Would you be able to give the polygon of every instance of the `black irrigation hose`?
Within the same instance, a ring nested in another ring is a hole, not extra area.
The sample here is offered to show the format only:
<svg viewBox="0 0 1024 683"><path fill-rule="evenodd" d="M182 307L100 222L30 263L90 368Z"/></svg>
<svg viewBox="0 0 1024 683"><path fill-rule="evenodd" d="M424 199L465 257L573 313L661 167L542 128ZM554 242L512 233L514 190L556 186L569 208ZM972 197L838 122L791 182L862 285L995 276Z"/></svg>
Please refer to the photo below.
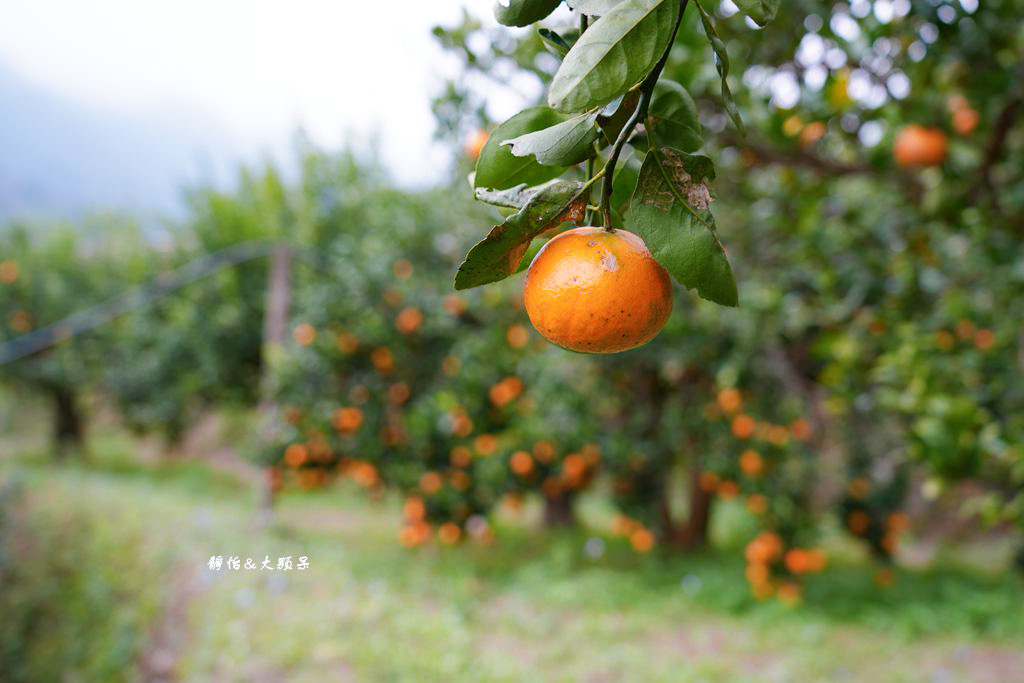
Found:
<svg viewBox="0 0 1024 683"><path fill-rule="evenodd" d="M0 344L0 366L16 361L53 346L102 325L119 316L136 309L144 307L173 292L221 270L268 254L275 243L269 240L258 240L235 245L198 258L175 270L162 273L148 283L134 287L113 298L75 313L60 321Z"/></svg>

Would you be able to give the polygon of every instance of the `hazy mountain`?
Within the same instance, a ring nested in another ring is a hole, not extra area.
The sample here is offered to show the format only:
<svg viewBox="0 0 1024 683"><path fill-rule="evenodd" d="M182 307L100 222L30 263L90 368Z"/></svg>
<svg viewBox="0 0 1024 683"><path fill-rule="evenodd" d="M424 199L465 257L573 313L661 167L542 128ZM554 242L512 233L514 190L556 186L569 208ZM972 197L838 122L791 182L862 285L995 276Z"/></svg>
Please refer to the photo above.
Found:
<svg viewBox="0 0 1024 683"><path fill-rule="evenodd" d="M0 219L23 214L73 216L87 209L111 208L172 213L180 206L180 187L187 181L221 178L233 159L240 157L238 148L215 122L197 112L160 110L130 114L118 114L95 109L34 86L0 65Z"/></svg>

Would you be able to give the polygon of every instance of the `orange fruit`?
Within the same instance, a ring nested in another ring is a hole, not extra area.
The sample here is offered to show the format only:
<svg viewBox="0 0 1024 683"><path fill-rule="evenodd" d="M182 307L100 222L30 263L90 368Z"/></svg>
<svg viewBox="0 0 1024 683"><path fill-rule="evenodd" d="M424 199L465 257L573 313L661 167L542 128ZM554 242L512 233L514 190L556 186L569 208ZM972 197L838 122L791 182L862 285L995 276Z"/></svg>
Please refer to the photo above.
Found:
<svg viewBox="0 0 1024 683"><path fill-rule="evenodd" d="M550 342L570 350L595 353L614 353L638 347L650 341L661 331L672 310L672 290L668 273L654 259L639 236L624 230L610 230L594 227L580 227L563 232L548 242L535 257L528 271L524 292L524 304L531 323Z"/></svg>
<svg viewBox="0 0 1024 683"><path fill-rule="evenodd" d="M394 370L395 364L393 353L386 347L381 347L374 350L371 355L371 361L377 371L381 374L385 375L389 374Z"/></svg>
<svg viewBox="0 0 1024 683"><path fill-rule="evenodd" d="M734 436L739 439L748 439L753 436L756 428L756 421L748 415L740 414L734 418L731 425L731 429Z"/></svg>
<svg viewBox="0 0 1024 683"><path fill-rule="evenodd" d="M19 265L14 261L4 261L0 263L0 283L7 284L13 284L18 279L19 273Z"/></svg>
<svg viewBox="0 0 1024 683"><path fill-rule="evenodd" d="M307 347L311 345L315 342L317 334L316 329L311 325L307 323L304 323L297 326L293 332L293 338L295 342L301 346Z"/></svg>
<svg viewBox="0 0 1024 683"><path fill-rule="evenodd" d="M488 456L494 454L498 447L498 438L492 434L480 434L474 441L474 449L480 456Z"/></svg>
<svg viewBox="0 0 1024 683"><path fill-rule="evenodd" d="M631 532L629 537L630 543L634 550L639 553L646 553L653 549L655 542L655 538L652 532L642 527Z"/></svg>
<svg viewBox="0 0 1024 683"><path fill-rule="evenodd" d="M802 598L802 590L799 584L788 582L780 585L776 592L777 598L784 604L791 607L799 603Z"/></svg>
<svg viewBox="0 0 1024 683"><path fill-rule="evenodd" d="M403 509L403 515L406 520L410 522L424 520L426 513L426 507L422 499L414 497L406 500Z"/></svg>
<svg viewBox="0 0 1024 683"><path fill-rule="evenodd" d="M399 382L390 386L388 390L388 398L390 402L399 405L404 403L409 399L411 392L409 385L403 382Z"/></svg>
<svg viewBox="0 0 1024 683"><path fill-rule="evenodd" d="M742 408L743 401L740 392L734 388L724 388L717 393L717 404L723 413L730 414L737 412Z"/></svg>
<svg viewBox="0 0 1024 683"><path fill-rule="evenodd" d="M338 431L349 434L357 431L362 424L364 419L363 411L358 408L348 407L339 409L334 413L333 420L333 424Z"/></svg>
<svg viewBox="0 0 1024 683"><path fill-rule="evenodd" d="M941 330L936 333L936 343L942 351L951 351L955 344L955 338L952 333L946 330Z"/></svg>
<svg viewBox="0 0 1024 683"><path fill-rule="evenodd" d="M284 455L284 459L287 465L294 468L298 468L309 460L309 455L308 450L304 444L291 444L286 449Z"/></svg>
<svg viewBox="0 0 1024 683"><path fill-rule="evenodd" d="M707 493L711 493L717 490L719 479L718 475L716 473L708 471L704 471L700 473L700 486L701 490Z"/></svg>
<svg viewBox="0 0 1024 683"><path fill-rule="evenodd" d="M408 259L400 259L395 261L392 268L396 278L403 279L407 279L413 275L414 271L414 266Z"/></svg>
<svg viewBox="0 0 1024 683"><path fill-rule="evenodd" d="M981 351L989 351L995 344L996 339L993 331L986 328L982 328L977 331L974 341L976 348Z"/></svg>
<svg viewBox="0 0 1024 683"><path fill-rule="evenodd" d="M763 494L753 494L747 497L746 504L747 508L750 513L756 515L761 515L768 511L768 500Z"/></svg>
<svg viewBox="0 0 1024 683"><path fill-rule="evenodd" d="M822 549L810 549L806 551L806 568L808 572L821 572L827 567L827 554Z"/></svg>
<svg viewBox="0 0 1024 683"><path fill-rule="evenodd" d="M978 112L968 105L964 105L953 112L952 121L954 130L960 135L966 136L972 133L977 127L980 122L980 116Z"/></svg>
<svg viewBox="0 0 1024 683"><path fill-rule="evenodd" d="M771 577L771 572L767 565L757 562L748 564L745 574L749 583L753 585L758 585L768 583Z"/></svg>
<svg viewBox="0 0 1024 683"><path fill-rule="evenodd" d="M944 132L938 129L925 127L915 124L906 127L898 134L894 143L893 152L897 164L904 167L923 167L940 165L945 161L948 150L948 139Z"/></svg>
<svg viewBox="0 0 1024 683"><path fill-rule="evenodd" d="M809 421L801 418L791 423L790 430L794 438L803 442L809 441L813 435L813 428Z"/></svg>
<svg viewBox="0 0 1024 683"><path fill-rule="evenodd" d="M526 477L530 475L534 468L534 462L530 454L525 451L517 451L510 457L509 465L514 473L521 477Z"/></svg>
<svg viewBox="0 0 1024 683"><path fill-rule="evenodd" d="M438 493L441 489L443 485L443 479L439 473L432 471L428 471L422 475L419 484L421 489L425 494L430 495Z"/></svg>
<svg viewBox="0 0 1024 683"><path fill-rule="evenodd" d="M741 471L749 477L757 477L764 471L764 461L760 454L755 450L751 449L747 449L741 454L739 462Z"/></svg>
<svg viewBox="0 0 1024 683"><path fill-rule="evenodd" d="M449 294L444 297L442 301L442 305L445 311L450 315L457 317L463 314L467 309L467 303L463 298L456 294Z"/></svg>
<svg viewBox="0 0 1024 683"><path fill-rule="evenodd" d="M476 160L480 155L489 138L489 134L485 130L478 129L469 135L465 143L465 151L467 156L471 159Z"/></svg>
<svg viewBox="0 0 1024 683"><path fill-rule="evenodd" d="M450 460L453 466L458 467L465 467L469 465L472 459L472 453L466 446L454 446L450 453Z"/></svg>
<svg viewBox="0 0 1024 683"><path fill-rule="evenodd" d="M507 343L513 348L520 349L525 347L529 341L529 331L522 325L517 324L509 327L507 334Z"/></svg>
<svg viewBox="0 0 1024 683"><path fill-rule="evenodd" d="M847 521L847 525L849 529L854 535L861 536L867 532L871 524L871 518L864 510L854 510L849 515Z"/></svg>
<svg viewBox="0 0 1024 683"><path fill-rule="evenodd" d="M729 480L723 480L718 484L717 493L724 500L731 500L737 497L740 489L736 482Z"/></svg>
<svg viewBox="0 0 1024 683"><path fill-rule="evenodd" d="M458 542L461 537L461 528L452 522L446 522L438 528L438 537L441 542L448 545L452 545Z"/></svg>
<svg viewBox="0 0 1024 683"><path fill-rule="evenodd" d="M539 462L546 464L548 464L552 462L557 454L555 444L547 440L542 440L534 443L533 454L534 458Z"/></svg>
<svg viewBox="0 0 1024 683"><path fill-rule="evenodd" d="M421 326L423 322L423 314L418 308L412 307L406 307L396 316L395 325L399 332L406 335L416 332Z"/></svg>

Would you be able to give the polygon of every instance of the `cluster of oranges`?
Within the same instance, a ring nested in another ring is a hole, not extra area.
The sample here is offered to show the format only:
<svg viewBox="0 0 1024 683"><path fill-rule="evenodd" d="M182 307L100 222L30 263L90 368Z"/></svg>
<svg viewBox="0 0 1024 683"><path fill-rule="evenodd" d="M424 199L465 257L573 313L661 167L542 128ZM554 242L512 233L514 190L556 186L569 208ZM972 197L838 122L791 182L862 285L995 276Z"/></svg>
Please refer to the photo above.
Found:
<svg viewBox="0 0 1024 683"><path fill-rule="evenodd" d="M798 580L802 575L824 571L827 565L827 556L824 551L814 548L808 549L793 547L786 549L783 540L776 532L764 531L752 540L745 549L745 555L747 562L746 577L755 597L760 600L765 600L774 595L783 603L791 605L799 602L802 596L802 587Z"/></svg>
<svg viewBox="0 0 1024 683"><path fill-rule="evenodd" d="M978 328L974 322L966 319L958 320L954 328L955 332L943 329L935 333L935 342L939 349L946 352L953 351L958 341L967 344L973 344L976 349L983 352L991 350L996 345L996 334L989 328Z"/></svg>
<svg viewBox="0 0 1024 683"><path fill-rule="evenodd" d="M653 532L640 522L625 515L620 514L615 517L613 524L613 533L618 536L627 538L634 551L641 554L650 552L656 544L656 538Z"/></svg>

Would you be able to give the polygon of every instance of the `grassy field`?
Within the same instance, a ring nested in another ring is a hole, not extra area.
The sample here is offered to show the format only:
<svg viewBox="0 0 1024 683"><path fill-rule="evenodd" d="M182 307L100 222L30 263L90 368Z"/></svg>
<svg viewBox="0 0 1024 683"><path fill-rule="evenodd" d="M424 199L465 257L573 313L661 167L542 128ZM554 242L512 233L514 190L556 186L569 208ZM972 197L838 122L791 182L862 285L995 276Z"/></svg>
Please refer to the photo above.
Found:
<svg viewBox="0 0 1024 683"><path fill-rule="evenodd" d="M436 681L1013 681L1024 673L1024 586L1019 578L951 568L898 573L892 587L878 588L871 569L853 555L809 581L805 602L793 608L750 600L739 551L727 549L695 556L639 556L601 530L604 511L596 498L584 504L585 530L541 534L526 520L500 522L497 544L404 550L397 545L395 501L372 502L342 487L312 494L283 496L271 520L260 520L253 488L237 478L193 460L142 462L126 456L59 468L40 460L0 459L0 610L4 680ZM265 558L308 556L306 571L210 570L206 564L212 555ZM728 544L728 533L719 530L720 544Z"/></svg>

